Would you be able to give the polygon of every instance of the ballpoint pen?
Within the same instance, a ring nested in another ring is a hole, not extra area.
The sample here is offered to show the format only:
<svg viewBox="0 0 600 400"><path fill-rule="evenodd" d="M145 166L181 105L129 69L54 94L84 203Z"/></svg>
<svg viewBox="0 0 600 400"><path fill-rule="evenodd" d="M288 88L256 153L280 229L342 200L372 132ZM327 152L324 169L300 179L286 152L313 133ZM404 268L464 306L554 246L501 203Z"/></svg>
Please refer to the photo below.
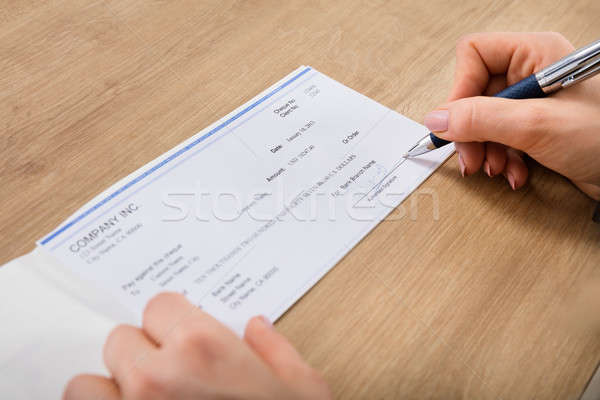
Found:
<svg viewBox="0 0 600 400"><path fill-rule="evenodd" d="M541 98L585 80L600 72L600 39L584 47L579 49L538 72L533 74L497 93L494 97L508 98L513 99ZM434 133L429 133L415 144L403 157L410 158L423 154L451 143L432 134Z"/></svg>

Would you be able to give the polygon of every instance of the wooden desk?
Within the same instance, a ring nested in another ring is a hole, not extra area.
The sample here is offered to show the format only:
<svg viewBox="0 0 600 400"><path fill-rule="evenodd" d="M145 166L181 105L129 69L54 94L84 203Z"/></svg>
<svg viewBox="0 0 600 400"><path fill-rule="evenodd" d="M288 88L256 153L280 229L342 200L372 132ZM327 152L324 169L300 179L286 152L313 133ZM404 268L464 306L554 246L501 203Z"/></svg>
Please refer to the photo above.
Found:
<svg viewBox="0 0 600 400"><path fill-rule="evenodd" d="M463 33L491 30L556 30L564 33L576 46L600 37L600 2L595 0L491 1L294 1L179 1L115 0L107 1L27 0L0 7L0 100L2 184L0 188L0 255L2 263L33 248L33 243L102 189L208 125L302 64L310 65L389 107L417 120L446 97L452 77L454 44ZM491 180L481 174L462 180L452 158L393 214L400 219L383 223L278 322L277 328L290 337L311 364L322 372L339 398L469 398L484 399L577 398L600 358L600 339L559 322L570 295L600 264L600 229L589 221L594 204L562 178L534 165L528 187L513 193L501 178ZM432 192L439 200L439 218L434 218ZM410 203L418 198L418 216L410 213Z"/></svg>

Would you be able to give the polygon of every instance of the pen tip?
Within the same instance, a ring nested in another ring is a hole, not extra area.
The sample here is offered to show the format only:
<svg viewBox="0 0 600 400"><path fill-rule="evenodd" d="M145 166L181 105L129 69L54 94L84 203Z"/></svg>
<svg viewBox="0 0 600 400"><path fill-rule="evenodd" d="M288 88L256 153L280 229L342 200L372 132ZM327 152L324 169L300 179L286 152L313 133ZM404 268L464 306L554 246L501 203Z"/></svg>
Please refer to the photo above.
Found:
<svg viewBox="0 0 600 400"><path fill-rule="evenodd" d="M401 157L406 159L410 157L409 153L405 153L402 155L403 156Z"/></svg>

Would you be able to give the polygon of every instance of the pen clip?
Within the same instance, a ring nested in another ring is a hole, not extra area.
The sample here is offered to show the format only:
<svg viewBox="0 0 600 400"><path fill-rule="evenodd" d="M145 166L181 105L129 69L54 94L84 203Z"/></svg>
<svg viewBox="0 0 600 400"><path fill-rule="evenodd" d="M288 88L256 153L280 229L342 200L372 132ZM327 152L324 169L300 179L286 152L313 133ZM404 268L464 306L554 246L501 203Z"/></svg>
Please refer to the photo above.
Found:
<svg viewBox="0 0 600 400"><path fill-rule="evenodd" d="M536 79L543 91L547 94L581 81L592 76L599 71L598 67L600 64L600 39L589 45L577 50L551 65L543 69L535 74Z"/></svg>

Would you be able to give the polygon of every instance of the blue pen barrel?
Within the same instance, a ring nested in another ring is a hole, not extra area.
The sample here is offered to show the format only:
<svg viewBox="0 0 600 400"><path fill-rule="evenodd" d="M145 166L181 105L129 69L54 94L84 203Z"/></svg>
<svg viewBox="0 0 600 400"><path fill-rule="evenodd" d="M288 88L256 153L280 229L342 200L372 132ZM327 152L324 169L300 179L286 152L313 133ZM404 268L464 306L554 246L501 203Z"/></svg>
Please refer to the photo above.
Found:
<svg viewBox="0 0 600 400"><path fill-rule="evenodd" d="M534 74L533 74L516 83L506 88L493 96L496 97L514 99L519 99L538 98L545 97L546 95L541 88ZM432 133L430 133L430 138L433 144L437 147L441 147L451 142L439 138Z"/></svg>
<svg viewBox="0 0 600 400"><path fill-rule="evenodd" d="M495 95L494 97L506 98L511 99L519 99L538 98L545 97L545 94L541 88L534 74L533 74L515 84L508 87Z"/></svg>

